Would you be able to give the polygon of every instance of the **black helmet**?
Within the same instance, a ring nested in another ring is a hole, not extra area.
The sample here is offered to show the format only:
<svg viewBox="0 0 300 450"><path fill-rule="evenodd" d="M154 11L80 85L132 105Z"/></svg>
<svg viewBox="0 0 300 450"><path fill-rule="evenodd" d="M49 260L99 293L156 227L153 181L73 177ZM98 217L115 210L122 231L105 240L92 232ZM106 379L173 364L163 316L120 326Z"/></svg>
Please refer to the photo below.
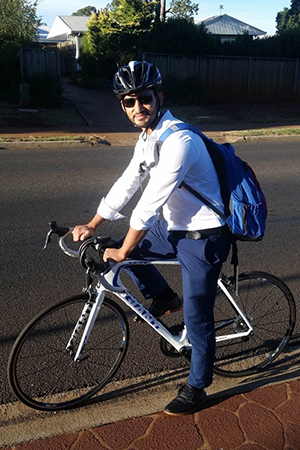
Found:
<svg viewBox="0 0 300 450"><path fill-rule="evenodd" d="M125 95L131 94L143 89L152 88L156 91L159 92L162 84L162 78L160 73L158 69L151 63L144 61L139 62L137 61L131 61L128 65L120 68L114 76L113 81L113 90L118 99L123 99Z"/></svg>

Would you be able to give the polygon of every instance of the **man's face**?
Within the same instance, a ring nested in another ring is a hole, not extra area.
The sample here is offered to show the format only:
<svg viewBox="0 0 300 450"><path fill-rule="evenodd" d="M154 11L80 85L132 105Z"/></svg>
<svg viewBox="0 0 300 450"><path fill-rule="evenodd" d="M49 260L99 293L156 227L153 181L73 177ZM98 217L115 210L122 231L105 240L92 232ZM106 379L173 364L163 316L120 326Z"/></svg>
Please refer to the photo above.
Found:
<svg viewBox="0 0 300 450"><path fill-rule="evenodd" d="M160 102L161 93L157 93L158 100L156 97L154 92L150 89L146 89L135 94L126 95L121 102L123 108L131 122L138 127L144 129L148 128L156 117L158 107L159 107L158 101Z"/></svg>

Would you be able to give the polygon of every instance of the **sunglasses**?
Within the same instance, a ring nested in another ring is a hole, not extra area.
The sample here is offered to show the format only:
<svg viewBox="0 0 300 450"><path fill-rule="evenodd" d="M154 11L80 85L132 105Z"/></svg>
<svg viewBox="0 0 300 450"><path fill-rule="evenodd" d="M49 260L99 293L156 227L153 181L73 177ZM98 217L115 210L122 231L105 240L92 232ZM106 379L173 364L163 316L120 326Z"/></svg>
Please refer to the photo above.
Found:
<svg viewBox="0 0 300 450"><path fill-rule="evenodd" d="M123 103L126 108L131 108L135 106L136 101L139 101L140 104L145 105L149 104L151 103L153 98L153 94L148 94L150 95L141 95L137 97L133 97L125 98L123 99Z"/></svg>

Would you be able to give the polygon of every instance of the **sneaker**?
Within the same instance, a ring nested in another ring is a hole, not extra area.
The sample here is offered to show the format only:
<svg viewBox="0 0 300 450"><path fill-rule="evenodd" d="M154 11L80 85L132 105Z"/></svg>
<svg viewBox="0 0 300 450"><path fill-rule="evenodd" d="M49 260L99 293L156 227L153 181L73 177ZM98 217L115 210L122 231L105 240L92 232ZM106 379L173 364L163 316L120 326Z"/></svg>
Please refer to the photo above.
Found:
<svg viewBox="0 0 300 450"><path fill-rule="evenodd" d="M183 415L190 414L196 412L205 401L206 397L206 392L202 389L197 389L193 387L188 384L186 384L179 389L177 397L170 402L166 407L164 411L167 414L176 416L179 415Z"/></svg>
<svg viewBox="0 0 300 450"><path fill-rule="evenodd" d="M173 313L182 309L182 300L176 295L174 299L168 302L164 302L156 298L154 298L148 310L151 315L156 318L161 317L161 316ZM133 320L134 322L141 323L145 321L139 316L135 316Z"/></svg>

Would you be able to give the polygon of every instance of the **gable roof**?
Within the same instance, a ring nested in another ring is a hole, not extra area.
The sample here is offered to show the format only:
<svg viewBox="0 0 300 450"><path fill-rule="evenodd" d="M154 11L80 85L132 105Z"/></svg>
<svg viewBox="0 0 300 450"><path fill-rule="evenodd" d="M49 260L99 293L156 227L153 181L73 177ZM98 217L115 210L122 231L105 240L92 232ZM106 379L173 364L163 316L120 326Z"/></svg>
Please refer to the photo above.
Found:
<svg viewBox="0 0 300 450"><path fill-rule="evenodd" d="M87 31L87 23L91 17L89 16L56 16L48 34L47 39L52 38L57 38L63 40L67 38L67 36L73 35L77 35L86 31Z"/></svg>
<svg viewBox="0 0 300 450"><path fill-rule="evenodd" d="M246 33L253 36L257 36L266 35L266 32L225 14L211 17L201 22L204 24L208 31L212 34L224 36L231 36L238 35Z"/></svg>
<svg viewBox="0 0 300 450"><path fill-rule="evenodd" d="M90 20L91 16L57 16L65 23L67 27L69 27L72 32L83 32L87 31L87 22Z"/></svg>
<svg viewBox="0 0 300 450"><path fill-rule="evenodd" d="M40 25L37 27L38 39L40 41L44 40L46 39L48 34L50 30L50 28L48 26L44 25Z"/></svg>

